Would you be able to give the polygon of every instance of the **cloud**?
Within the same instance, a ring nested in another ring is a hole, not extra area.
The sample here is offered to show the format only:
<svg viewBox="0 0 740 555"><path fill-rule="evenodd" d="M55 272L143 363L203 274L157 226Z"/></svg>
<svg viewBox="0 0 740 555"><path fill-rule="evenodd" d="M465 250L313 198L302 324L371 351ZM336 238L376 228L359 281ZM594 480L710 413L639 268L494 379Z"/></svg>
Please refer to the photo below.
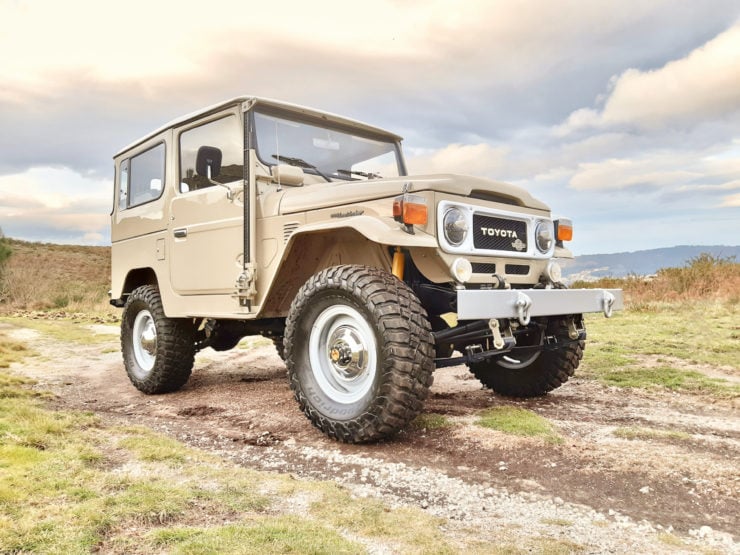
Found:
<svg viewBox="0 0 740 555"><path fill-rule="evenodd" d="M595 190L623 189L637 186L658 188L701 178L701 173L667 168L665 161L661 163L654 160L609 159L601 162L580 164L577 171L570 180L570 186L577 190Z"/></svg>
<svg viewBox="0 0 740 555"><path fill-rule="evenodd" d="M43 241L66 242L90 244L107 243L110 207L112 200L112 185L108 182L83 176L65 168L34 168L23 173L0 177L0 219L5 235Z"/></svg>
<svg viewBox="0 0 740 555"><path fill-rule="evenodd" d="M672 61L657 69L648 71L631 68L612 78L609 92L602 109L585 108L577 110L570 115L565 125L557 129L560 136L575 130L591 127L610 127L626 125L649 130L669 126L685 127L709 120L724 119L731 115L736 118L740 110L740 22L681 59Z"/></svg>
<svg viewBox="0 0 740 555"><path fill-rule="evenodd" d="M725 207L740 207L740 192L735 194L724 197L724 198L720 206ZM740 188L740 184L738 187Z"/></svg>
<svg viewBox="0 0 740 555"><path fill-rule="evenodd" d="M0 0L3 28L0 38L0 105L0 225L39 240L85 241L107 240L113 154L122 147L173 118L230 97L247 94L279 98L360 119L403 134L408 164L414 172L458 172L517 182L553 206L596 227L611 218L650 219L667 207L736 213L739 112L737 108L737 25L727 28L740 14L736 0L661 0L639 3L564 1L523 0L519 2L384 0L361 6L343 1L247 3L237 0L213 0L205 10L202 3L130 1L122 11L92 0L17 2Z"/></svg>
<svg viewBox="0 0 740 555"><path fill-rule="evenodd" d="M425 173L456 173L474 175L483 175L494 176L502 173L502 169L505 164L509 150L505 146L495 147L485 143L464 145L455 143L438 150L418 150L410 149L407 153L407 163L410 173L414 174Z"/></svg>

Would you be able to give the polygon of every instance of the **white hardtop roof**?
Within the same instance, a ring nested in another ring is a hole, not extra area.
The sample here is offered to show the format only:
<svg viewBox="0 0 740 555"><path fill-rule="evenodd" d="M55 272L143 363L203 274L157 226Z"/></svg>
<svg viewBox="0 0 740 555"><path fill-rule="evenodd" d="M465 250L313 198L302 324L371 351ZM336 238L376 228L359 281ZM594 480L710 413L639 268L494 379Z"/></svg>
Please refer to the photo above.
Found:
<svg viewBox="0 0 740 555"><path fill-rule="evenodd" d="M373 134L383 135L399 141L403 138L387 130L339 115L310 108L299 105L266 98L251 96L240 96L207 107L177 118L169 122L128 145L113 156L116 157L166 130L189 122L233 106L248 102L250 108L256 105L288 111L298 114L316 117L335 123L351 126Z"/></svg>

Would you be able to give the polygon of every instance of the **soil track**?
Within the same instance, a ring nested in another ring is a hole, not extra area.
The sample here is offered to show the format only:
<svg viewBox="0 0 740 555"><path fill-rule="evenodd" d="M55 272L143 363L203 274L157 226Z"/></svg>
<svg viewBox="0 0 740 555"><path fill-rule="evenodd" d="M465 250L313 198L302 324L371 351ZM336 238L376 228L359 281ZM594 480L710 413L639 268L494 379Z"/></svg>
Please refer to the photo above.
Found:
<svg viewBox="0 0 740 555"><path fill-rule="evenodd" d="M480 530L481 538L515 540L519 536L556 538L588 552L682 552L711 547L724 552L740 552L737 533L740 528L740 421L733 402L719 402L693 395L608 388L578 377L546 397L532 400L510 400L485 391L464 366L438 370L425 413L445 414L455 425L431 431L412 425L393 440L373 445L343 445L324 438L299 411L287 383L285 368L270 344L218 354L208 349L198 355L193 376L184 388L175 394L147 396L132 388L125 374L114 334L107 343L88 346L65 344L31 330L15 329L8 332L33 344L41 356L13 368L40 381L39 387L54 390L62 407L90 410L113 420L147 425L200 448L210 450L249 467L289 472L298 477L337 480L359 495L381 496L392 504L413 505L450 520L449 533L471 528ZM540 439L515 437L476 426L473 421L480 409L509 404L532 410L551 421L565 441L557 445ZM614 430L633 432L634 439L621 438ZM97 332L116 331L98 327Z"/></svg>

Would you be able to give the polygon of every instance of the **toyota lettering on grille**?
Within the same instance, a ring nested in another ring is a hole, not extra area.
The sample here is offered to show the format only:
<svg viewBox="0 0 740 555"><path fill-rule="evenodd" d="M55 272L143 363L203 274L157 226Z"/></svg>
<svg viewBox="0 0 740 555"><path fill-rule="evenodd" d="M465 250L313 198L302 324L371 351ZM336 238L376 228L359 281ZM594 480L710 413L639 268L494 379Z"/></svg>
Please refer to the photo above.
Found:
<svg viewBox="0 0 740 555"><path fill-rule="evenodd" d="M480 229L483 235L491 236L496 237L509 237L515 239L519 238L515 230L511 230L482 227Z"/></svg>

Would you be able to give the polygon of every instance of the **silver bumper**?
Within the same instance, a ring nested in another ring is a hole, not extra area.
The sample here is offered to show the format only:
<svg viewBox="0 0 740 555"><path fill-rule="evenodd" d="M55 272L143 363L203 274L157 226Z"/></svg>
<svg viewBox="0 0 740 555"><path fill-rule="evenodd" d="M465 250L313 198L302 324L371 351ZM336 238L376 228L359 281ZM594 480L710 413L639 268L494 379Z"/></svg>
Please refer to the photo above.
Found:
<svg viewBox="0 0 740 555"><path fill-rule="evenodd" d="M622 290L618 289L525 289L521 290L458 290L457 295L457 320L515 318L524 325L528 324L530 317L601 312L609 318L613 310L621 310L623 306Z"/></svg>

